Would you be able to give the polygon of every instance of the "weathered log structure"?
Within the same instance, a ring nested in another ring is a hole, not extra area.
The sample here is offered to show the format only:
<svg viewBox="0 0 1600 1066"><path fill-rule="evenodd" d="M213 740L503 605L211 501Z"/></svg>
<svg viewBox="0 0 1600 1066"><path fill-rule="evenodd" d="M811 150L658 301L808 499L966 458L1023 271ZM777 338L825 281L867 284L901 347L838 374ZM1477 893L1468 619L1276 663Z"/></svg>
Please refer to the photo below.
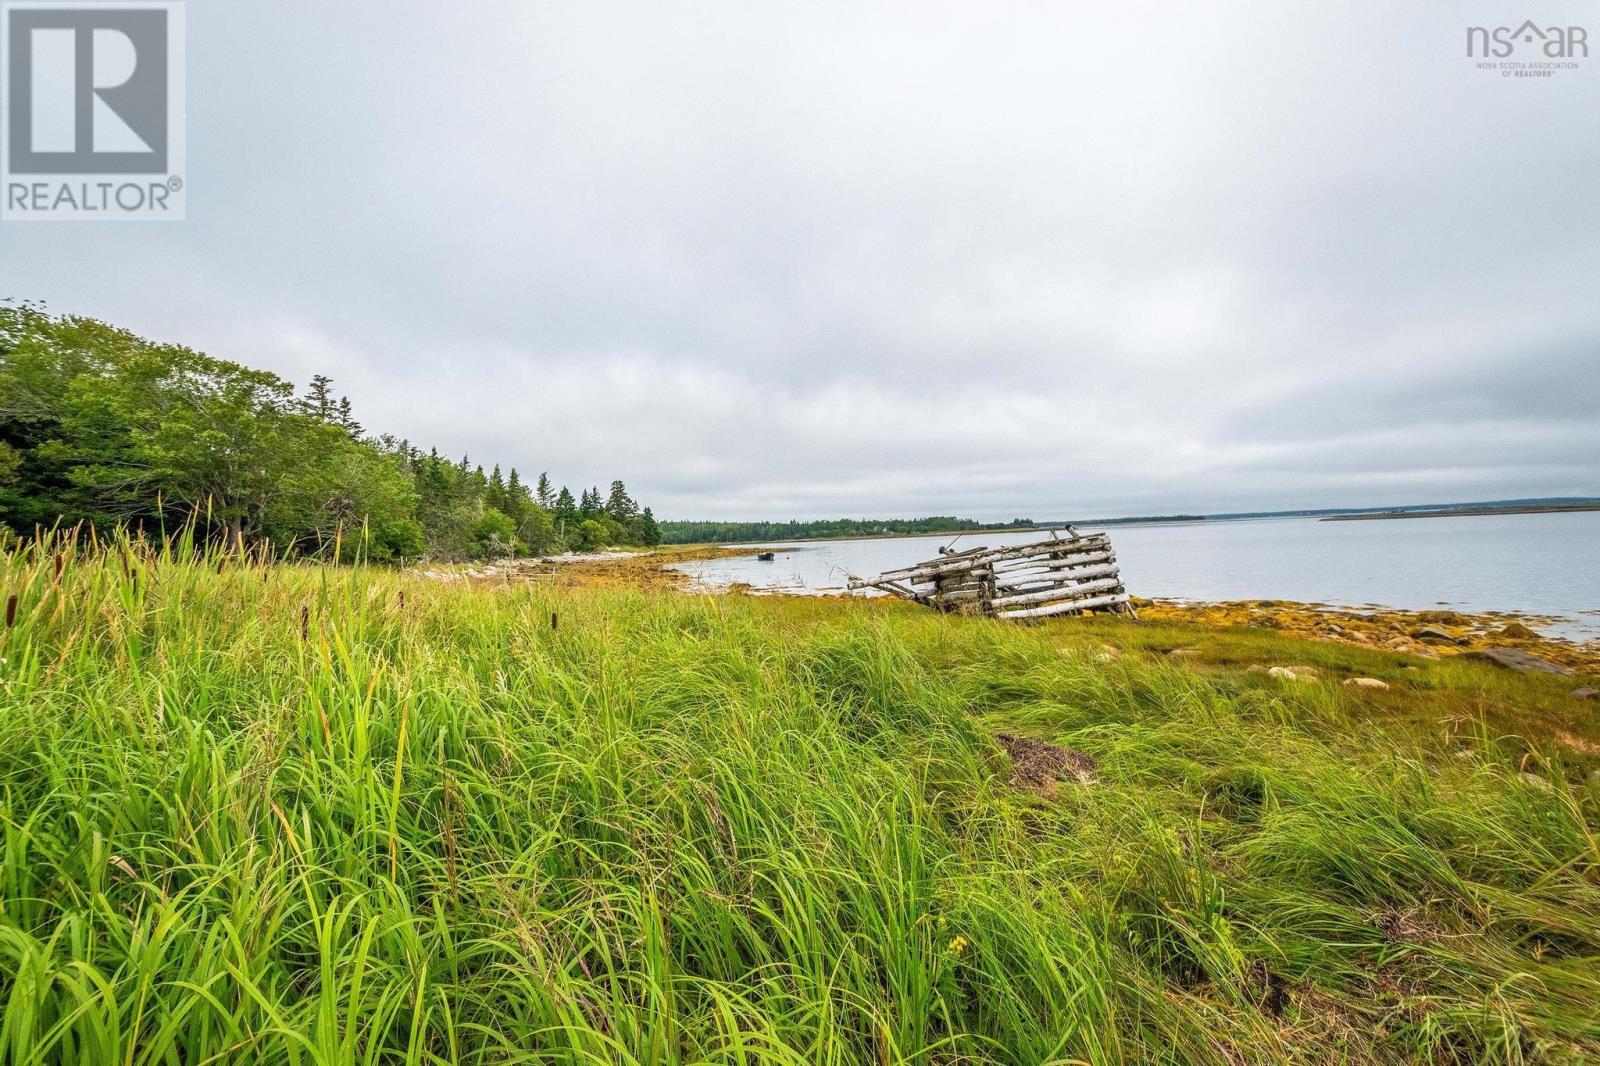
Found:
<svg viewBox="0 0 1600 1066"><path fill-rule="evenodd" d="M960 552L943 552L935 559L868 578L850 578L849 589L874 588L945 611L957 610L1020 620L1077 612L1102 611L1134 614L1107 534L1080 535L1068 528L1068 536L994 549L980 547Z"/></svg>

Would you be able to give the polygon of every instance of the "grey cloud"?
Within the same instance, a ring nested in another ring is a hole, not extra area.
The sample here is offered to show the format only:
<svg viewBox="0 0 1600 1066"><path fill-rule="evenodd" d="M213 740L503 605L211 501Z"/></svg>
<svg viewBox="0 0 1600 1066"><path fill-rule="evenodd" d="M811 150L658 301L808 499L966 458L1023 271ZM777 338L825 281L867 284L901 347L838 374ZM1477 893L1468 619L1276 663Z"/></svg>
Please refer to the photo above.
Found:
<svg viewBox="0 0 1600 1066"><path fill-rule="evenodd" d="M1487 0L1451 5L1041 5L455 4L247 2L190 6L189 222L173 226L8 226L0 236L0 288L306 379L331 373L370 426L581 485L621 476L662 515L752 517L957 511L991 517L1407 502L1438 498L1600 493L1600 437L1587 413L1600 384L1600 215L1592 191L1600 174L1599 66L1535 85L1484 76L1461 55L1465 25L1504 14ZM1589 5L1546 3L1540 17L1592 24Z"/></svg>

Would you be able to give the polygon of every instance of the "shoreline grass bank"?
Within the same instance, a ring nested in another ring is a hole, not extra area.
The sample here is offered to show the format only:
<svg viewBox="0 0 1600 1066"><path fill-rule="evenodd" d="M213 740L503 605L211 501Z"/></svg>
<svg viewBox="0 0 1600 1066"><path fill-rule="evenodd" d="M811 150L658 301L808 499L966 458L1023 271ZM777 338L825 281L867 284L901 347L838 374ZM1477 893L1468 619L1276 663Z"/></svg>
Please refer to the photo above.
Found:
<svg viewBox="0 0 1600 1066"><path fill-rule="evenodd" d="M18 598L0 646L0 1060L11 1062L505 1063L1583 1062L1600 1054L1600 795L1595 705L1571 698L1573 679L1511 674L1484 664L1172 622L1077 619L1025 628L884 602L689 596L640 588L428 580L408 572L256 563L231 557L161 558L131 546L95 555L49 544L0 556L0 596ZM1064 754L1035 762L1020 739ZM1292 667L1293 680L1247 668Z"/></svg>

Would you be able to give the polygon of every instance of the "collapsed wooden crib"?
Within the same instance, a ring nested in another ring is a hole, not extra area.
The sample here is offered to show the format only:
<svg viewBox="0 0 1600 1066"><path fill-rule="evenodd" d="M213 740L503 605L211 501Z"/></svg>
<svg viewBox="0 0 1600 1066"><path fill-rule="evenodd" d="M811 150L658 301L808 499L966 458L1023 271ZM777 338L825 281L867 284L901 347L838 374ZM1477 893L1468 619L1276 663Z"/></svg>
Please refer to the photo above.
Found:
<svg viewBox="0 0 1600 1066"><path fill-rule="evenodd" d="M850 578L849 589L875 588L944 611L958 610L1017 620L1080 612L1100 611L1133 614L1130 598L1122 584L1113 549L1106 534L1080 535L1068 528L1068 536L994 549L981 547L960 552L942 551L940 557L868 578Z"/></svg>

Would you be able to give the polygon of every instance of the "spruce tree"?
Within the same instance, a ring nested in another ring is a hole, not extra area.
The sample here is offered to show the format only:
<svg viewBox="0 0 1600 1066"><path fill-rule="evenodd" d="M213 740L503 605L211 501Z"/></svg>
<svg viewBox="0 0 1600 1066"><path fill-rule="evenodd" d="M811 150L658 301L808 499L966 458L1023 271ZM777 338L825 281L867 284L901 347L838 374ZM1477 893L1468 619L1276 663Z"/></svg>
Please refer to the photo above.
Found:
<svg viewBox="0 0 1600 1066"><path fill-rule="evenodd" d="M353 418L351 403L347 396L341 396L337 406L337 413L334 421L354 437L360 437L363 427Z"/></svg>
<svg viewBox="0 0 1600 1066"><path fill-rule="evenodd" d="M605 505L605 512L612 518L620 523L625 524L637 514L637 506L627 493L624 483L620 480L614 480L611 484L610 492Z"/></svg>
<svg viewBox="0 0 1600 1066"><path fill-rule="evenodd" d="M638 539L641 544L650 547L657 547L661 542L661 532L650 508L645 507L637 520Z"/></svg>
<svg viewBox="0 0 1600 1066"><path fill-rule="evenodd" d="M335 406L331 392L332 379L328 375L317 374L312 377L305 396L299 401L298 406L301 412L324 422L333 422L335 418Z"/></svg>
<svg viewBox="0 0 1600 1066"><path fill-rule="evenodd" d="M499 465L495 463L492 474L487 481L485 493L485 501L487 505L504 513L508 513L505 482Z"/></svg>

